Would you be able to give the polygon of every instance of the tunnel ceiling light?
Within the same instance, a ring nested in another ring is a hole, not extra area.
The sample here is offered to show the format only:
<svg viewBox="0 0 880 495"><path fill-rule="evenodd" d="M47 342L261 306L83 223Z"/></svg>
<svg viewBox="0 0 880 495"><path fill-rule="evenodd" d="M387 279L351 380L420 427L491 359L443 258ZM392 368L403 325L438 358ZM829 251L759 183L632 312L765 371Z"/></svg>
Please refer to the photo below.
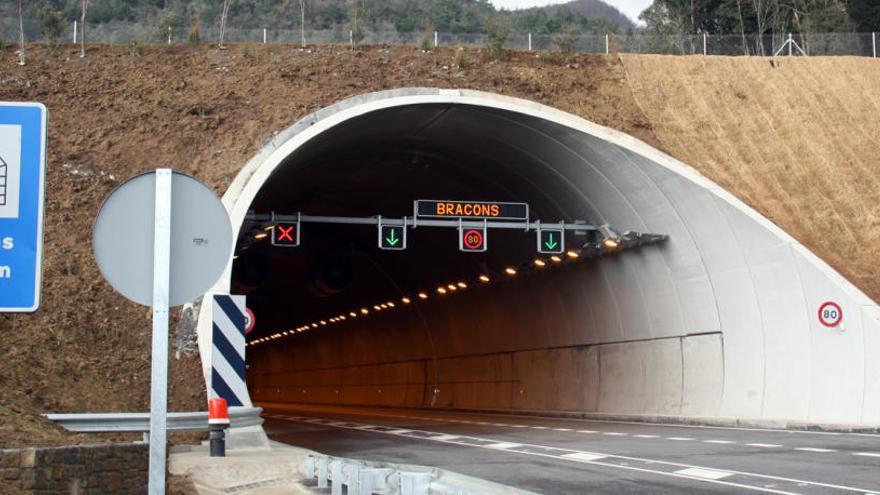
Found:
<svg viewBox="0 0 880 495"><path fill-rule="evenodd" d="M320 323L323 327L324 326L328 323L324 320L321 320Z"/></svg>
<svg viewBox="0 0 880 495"><path fill-rule="evenodd" d="M555 263L560 263L562 260L562 258L558 256L554 255L549 258Z"/></svg>
<svg viewBox="0 0 880 495"><path fill-rule="evenodd" d="M479 280L484 283L487 283L491 281L490 277L484 274L479 276Z"/></svg>
<svg viewBox="0 0 880 495"><path fill-rule="evenodd" d="M464 289L465 289L468 287L466 283L464 282L459 282L456 284L459 288Z"/></svg>
<svg viewBox="0 0 880 495"><path fill-rule="evenodd" d="M274 225L269 225L265 227L264 226L263 230L268 232L274 229Z"/></svg>
<svg viewBox="0 0 880 495"><path fill-rule="evenodd" d="M418 292L418 297L423 300L427 299L428 297L427 293L421 292L419 294Z"/></svg>
<svg viewBox="0 0 880 495"><path fill-rule="evenodd" d="M353 318L357 316L357 313L352 311L348 314Z"/></svg>
<svg viewBox="0 0 880 495"><path fill-rule="evenodd" d="M535 265L542 268L546 266L546 262L540 259L535 259L534 262Z"/></svg>
<svg viewBox="0 0 880 495"><path fill-rule="evenodd" d="M438 293L442 294L446 294L447 292L447 290L443 287L438 287L437 290Z"/></svg>
<svg viewBox="0 0 880 495"><path fill-rule="evenodd" d="M235 260L237 260L239 257L239 255L234 255L232 259Z"/></svg>
<svg viewBox="0 0 880 495"><path fill-rule="evenodd" d="M369 310L366 308L362 308L360 311L361 313L365 315L369 313Z"/></svg>
<svg viewBox="0 0 880 495"><path fill-rule="evenodd" d="M268 234L264 232L262 232L257 234L253 237L256 239L263 239L269 236L268 235Z"/></svg>
<svg viewBox="0 0 880 495"><path fill-rule="evenodd" d="M341 315L337 318L340 320L345 321L347 319L345 315Z"/></svg>
<svg viewBox="0 0 880 495"><path fill-rule="evenodd" d="M568 250L566 253L566 255L570 258L575 259L579 258L580 254L573 250Z"/></svg>
<svg viewBox="0 0 880 495"><path fill-rule="evenodd" d="M513 276L517 274L517 272L515 268L511 267L507 267L504 272L511 276Z"/></svg>
<svg viewBox="0 0 880 495"><path fill-rule="evenodd" d="M604 239L603 244L606 248L611 250L616 249L620 246L619 242L616 240L611 238L608 238Z"/></svg>
<svg viewBox="0 0 880 495"><path fill-rule="evenodd" d="M318 324L316 323L312 323L311 326L313 328L317 328L318 326Z"/></svg>
<svg viewBox="0 0 880 495"><path fill-rule="evenodd" d="M387 304L388 307L393 308L395 307L395 303L390 301Z"/></svg>
<svg viewBox="0 0 880 495"><path fill-rule="evenodd" d="M454 284L448 284L447 286L450 291L454 291L457 290L458 287Z"/></svg>
<svg viewBox="0 0 880 495"><path fill-rule="evenodd" d="M411 300L407 297L402 297L401 300L402 303L406 304L410 304L411 302Z"/></svg>
<svg viewBox="0 0 880 495"><path fill-rule="evenodd" d="M373 308L376 311L380 311L381 309L382 308L378 305L374 305Z"/></svg>

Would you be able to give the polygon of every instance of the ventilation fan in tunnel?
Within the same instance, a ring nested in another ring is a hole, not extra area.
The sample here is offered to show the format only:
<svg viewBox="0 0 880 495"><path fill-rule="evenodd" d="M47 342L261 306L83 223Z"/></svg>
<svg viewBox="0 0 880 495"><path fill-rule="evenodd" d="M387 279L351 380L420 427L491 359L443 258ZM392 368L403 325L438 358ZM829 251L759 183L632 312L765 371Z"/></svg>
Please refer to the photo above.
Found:
<svg viewBox="0 0 880 495"><path fill-rule="evenodd" d="M348 259L338 256L331 256L312 261L308 269L308 287L310 292L316 296L321 297L326 297L340 292L349 286L353 280L354 270L352 263Z"/></svg>

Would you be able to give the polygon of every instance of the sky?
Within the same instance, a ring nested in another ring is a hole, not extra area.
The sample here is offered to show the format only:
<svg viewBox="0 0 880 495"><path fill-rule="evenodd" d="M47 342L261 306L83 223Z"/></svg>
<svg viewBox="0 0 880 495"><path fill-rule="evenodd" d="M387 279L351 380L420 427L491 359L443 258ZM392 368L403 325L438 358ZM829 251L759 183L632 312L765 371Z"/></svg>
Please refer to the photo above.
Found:
<svg viewBox="0 0 880 495"><path fill-rule="evenodd" d="M638 20L639 13L652 4L652 0L603 0L607 3L615 7L626 15L636 23L641 24ZM492 4L498 8L513 9L524 8L554 4L565 3L565 0L492 0Z"/></svg>

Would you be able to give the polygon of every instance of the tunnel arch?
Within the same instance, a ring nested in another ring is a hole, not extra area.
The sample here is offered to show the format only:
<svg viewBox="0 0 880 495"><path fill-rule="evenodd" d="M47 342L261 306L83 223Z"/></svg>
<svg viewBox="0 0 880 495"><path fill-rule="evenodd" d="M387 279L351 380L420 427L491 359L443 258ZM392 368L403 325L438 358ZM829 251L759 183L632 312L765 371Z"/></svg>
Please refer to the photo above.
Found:
<svg viewBox="0 0 880 495"><path fill-rule="evenodd" d="M512 411L555 412L640 417L723 418L880 426L880 313L875 303L784 231L690 167L631 136L533 102L479 91L412 88L359 95L318 111L273 136L239 173L222 198L237 231L254 203L303 153L317 154L350 135L401 131L392 125L364 124L373 116L419 112L432 138L449 140L454 131L492 123L492 131L465 143L504 142L506 157L514 150L533 168L507 170L506 183L497 185L499 193L514 182L519 191L530 190L544 211L571 219L584 211L596 224L607 222L627 228L670 234L666 244L595 261L558 284L540 280L541 290L507 294L513 301L533 297L565 314L545 330L546 344L499 344L499 338L473 343L475 354L464 352L456 308L434 325L441 351L434 351L435 372L456 378L443 382L439 401L426 398L430 380L413 378L424 355L403 356L394 363L349 361L332 373L291 369L286 379L311 381L337 393L351 380L344 372L393 376L400 393L394 398L365 399L356 383L342 395L367 403ZM845 315L842 327L828 330L815 316L824 301L836 301ZM207 378L210 361L210 314L199 313L199 344ZM211 292L229 293L233 261ZM461 114L436 125L432 111L445 108ZM509 339L534 339L521 331ZM332 394L314 400L333 403Z"/></svg>

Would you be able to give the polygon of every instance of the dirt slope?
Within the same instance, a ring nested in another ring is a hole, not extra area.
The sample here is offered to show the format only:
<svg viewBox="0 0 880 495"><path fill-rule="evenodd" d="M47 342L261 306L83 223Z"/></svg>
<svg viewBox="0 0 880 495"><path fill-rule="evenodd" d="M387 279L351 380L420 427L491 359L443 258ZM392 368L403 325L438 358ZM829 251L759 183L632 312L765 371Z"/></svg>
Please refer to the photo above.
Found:
<svg viewBox="0 0 880 495"><path fill-rule="evenodd" d="M307 53L288 47L259 45L218 50L212 47L146 47L141 55L126 47L94 47L82 60L74 47L62 47L53 53L41 47L29 48L29 65L20 68L13 50L0 51L0 100L42 101L50 110L43 297L41 309L33 315L0 315L0 407L12 412L0 416L0 446L67 440L42 422L42 435L13 434L31 413L58 411L147 410L148 402L150 312L116 295L99 274L90 250L91 225L103 198L127 176L163 165L195 175L222 193L237 172L271 135L312 111L352 95L389 88L415 86L481 89L533 99L654 141L649 129L630 94L621 64L605 57L580 57L561 62L518 53L505 63L486 63L472 50L457 58L451 49L425 55L414 48L351 50L328 46ZM205 396L192 332L172 335L171 352L180 351L179 359L171 358L171 410L204 409Z"/></svg>
<svg viewBox="0 0 880 495"><path fill-rule="evenodd" d="M149 361L149 310L118 297L102 279L91 256L91 224L103 198L125 177L160 166L170 166L204 180L221 194L241 167L270 135L310 112L352 95L394 87L419 86L478 89L521 97L550 105L634 135L685 161L728 188L804 242L874 297L880 296L874 262L880 249L878 219L877 127L878 94L867 89L880 78L880 64L866 59L785 60L776 68L765 59L692 58L576 56L572 58L518 53L505 62L487 62L473 50L457 55L449 48L425 55L412 48L350 50L332 46L304 52L289 47L257 45L220 50L205 46L146 47L141 54L127 47L94 47L83 60L74 47L29 49L30 64L21 68L12 49L0 50L0 100L42 101L50 112L43 297L42 309L31 315L0 315L0 446L77 441L32 418L38 412L147 410ZM205 395L192 331L177 331L172 334L170 410L204 409Z"/></svg>
<svg viewBox="0 0 880 495"><path fill-rule="evenodd" d="M622 57L636 101L651 125L662 149L701 171L793 235L875 300L880 299L880 185L880 60L851 57L761 59L757 58L626 56Z"/></svg>

